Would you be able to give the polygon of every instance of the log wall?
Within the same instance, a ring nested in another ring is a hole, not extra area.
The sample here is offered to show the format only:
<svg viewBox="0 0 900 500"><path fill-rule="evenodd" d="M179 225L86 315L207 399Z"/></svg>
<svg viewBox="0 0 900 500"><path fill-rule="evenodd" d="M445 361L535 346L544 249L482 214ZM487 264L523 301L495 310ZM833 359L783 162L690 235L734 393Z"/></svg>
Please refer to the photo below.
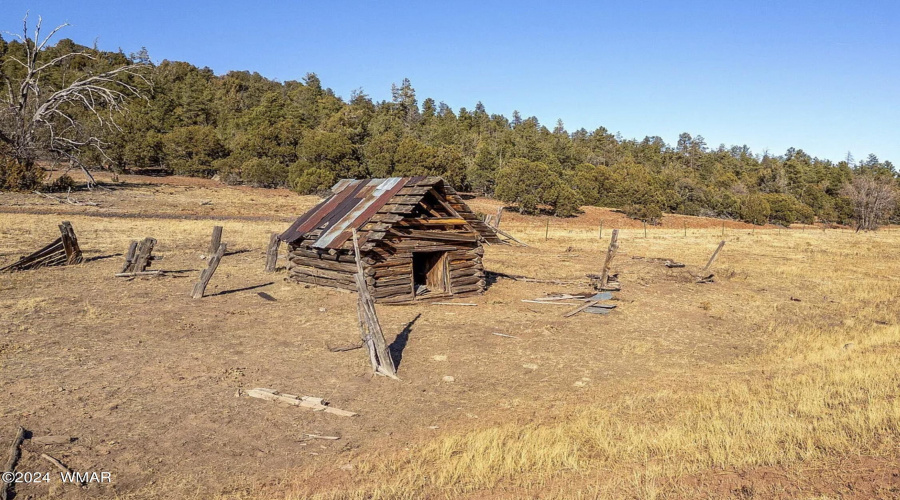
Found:
<svg viewBox="0 0 900 500"><path fill-rule="evenodd" d="M413 284L413 251L447 251L451 292L452 296L464 296L482 293L485 287L485 277L482 263L483 247L476 243L467 242L461 243L399 237L385 239L377 246L364 254L363 265L367 285L375 301L385 303L410 301L415 299ZM289 280L297 282L357 291L353 275L358 271L352 254L341 251L334 254L322 253L301 245L292 244L288 251L289 269ZM438 293L435 297L447 297Z"/></svg>

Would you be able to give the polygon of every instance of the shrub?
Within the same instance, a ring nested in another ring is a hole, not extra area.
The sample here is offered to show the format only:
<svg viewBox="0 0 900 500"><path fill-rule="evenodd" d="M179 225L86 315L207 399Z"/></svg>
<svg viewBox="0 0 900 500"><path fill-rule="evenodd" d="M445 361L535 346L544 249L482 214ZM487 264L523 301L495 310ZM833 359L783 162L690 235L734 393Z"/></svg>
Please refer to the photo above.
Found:
<svg viewBox="0 0 900 500"><path fill-rule="evenodd" d="M45 173L42 168L34 164L27 166L10 157L0 154L0 190L21 191L31 191L40 188L45 177Z"/></svg>
<svg viewBox="0 0 900 500"><path fill-rule="evenodd" d="M76 184L73 178L66 173L62 175L56 179L47 186L48 190L52 192L65 192L75 188Z"/></svg>
<svg viewBox="0 0 900 500"><path fill-rule="evenodd" d="M301 194L325 194L336 181L334 173L320 168L313 167L302 171L292 168L290 175L290 188Z"/></svg>
<svg viewBox="0 0 900 500"><path fill-rule="evenodd" d="M632 204L624 207L623 211L628 217L653 224L658 223L662 216L662 211L659 206L652 204Z"/></svg>
<svg viewBox="0 0 900 500"><path fill-rule="evenodd" d="M764 196L766 200L769 204L771 209L770 220L784 225L788 225L798 221L806 223L813 223L815 216L813 210L800 202L791 195L778 193L771 193Z"/></svg>
<svg viewBox="0 0 900 500"><path fill-rule="evenodd" d="M241 180L247 184L259 187L277 187L286 185L287 179L287 168L278 161L268 158L254 158L244 162L241 167Z"/></svg>
<svg viewBox="0 0 900 500"><path fill-rule="evenodd" d="M763 196L758 194L752 194L743 198L740 209L740 218L745 221L759 225L763 225L767 223L772 210L769 204Z"/></svg>

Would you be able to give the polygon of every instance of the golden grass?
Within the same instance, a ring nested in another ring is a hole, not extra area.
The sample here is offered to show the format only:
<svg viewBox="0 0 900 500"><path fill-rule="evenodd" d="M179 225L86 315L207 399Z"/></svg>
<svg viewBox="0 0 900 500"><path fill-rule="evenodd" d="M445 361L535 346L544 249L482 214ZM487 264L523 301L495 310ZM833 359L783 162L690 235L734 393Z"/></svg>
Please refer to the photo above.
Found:
<svg viewBox="0 0 900 500"><path fill-rule="evenodd" d="M771 465L789 471L801 465L826 464L839 457L859 455L894 459L900 442L900 332L897 303L899 263L886 257L900 239L895 233L855 234L845 231L738 232L732 231L718 270L762 287L782 284L787 280L802 292L804 302L781 305L742 295L745 307L735 309L749 328L760 329L771 340L764 352L715 369L676 375L669 389L646 392L596 392L580 407L529 422L516 422L444 435L401 452L361 456L350 478L317 485L312 473L300 473L265 491L264 495L288 498L402 498L482 496L514 492L566 498L601 496L652 498L665 495L690 496L703 493L702 487L683 484L684 477L716 470L742 470ZM721 236L707 229L685 237L678 231L659 231L644 240L642 231L625 239L624 251L639 255L667 256L702 265L705 256L697 255L698 244L712 243ZM584 231L556 232L543 244L543 228L510 228L526 241L561 251L569 245L594 250L606 245ZM515 263L499 261L511 271L530 267L526 260ZM560 270L535 267L529 270L559 278Z"/></svg>

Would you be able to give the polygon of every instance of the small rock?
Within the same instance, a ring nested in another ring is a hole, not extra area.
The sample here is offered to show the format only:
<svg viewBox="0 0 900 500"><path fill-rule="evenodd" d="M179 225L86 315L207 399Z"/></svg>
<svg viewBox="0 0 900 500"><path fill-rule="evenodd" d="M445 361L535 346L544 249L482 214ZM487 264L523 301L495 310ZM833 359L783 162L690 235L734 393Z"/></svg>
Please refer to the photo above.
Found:
<svg viewBox="0 0 900 500"><path fill-rule="evenodd" d="M536 370L538 367L538 365L533 363L525 363L527 364L523 364L522 367L531 370Z"/></svg>
<svg viewBox="0 0 900 500"><path fill-rule="evenodd" d="M447 361L447 356L445 355L435 355L431 357L432 360L437 361Z"/></svg>
<svg viewBox="0 0 900 500"><path fill-rule="evenodd" d="M324 307L320 307L318 310L320 311L318 312L325 312L328 310Z"/></svg>
<svg viewBox="0 0 900 500"><path fill-rule="evenodd" d="M432 430L435 430L439 428L439 426L434 425L432 426L427 427Z"/></svg>
<svg viewBox="0 0 900 500"><path fill-rule="evenodd" d="M849 350L853 348L854 347L854 343L851 342L844 345L843 347L845 350Z"/></svg>
<svg viewBox="0 0 900 500"><path fill-rule="evenodd" d="M442 378L443 382L448 382L450 383L455 382L455 378L452 376L448 376L445 376Z"/></svg>
<svg viewBox="0 0 900 500"><path fill-rule="evenodd" d="M354 468L353 464L348 463L338 467L342 470L345 470L350 471L348 470L353 470Z"/></svg>
<svg viewBox="0 0 900 500"><path fill-rule="evenodd" d="M575 387L582 387L586 386L586 382L582 381L576 381L574 384Z"/></svg>

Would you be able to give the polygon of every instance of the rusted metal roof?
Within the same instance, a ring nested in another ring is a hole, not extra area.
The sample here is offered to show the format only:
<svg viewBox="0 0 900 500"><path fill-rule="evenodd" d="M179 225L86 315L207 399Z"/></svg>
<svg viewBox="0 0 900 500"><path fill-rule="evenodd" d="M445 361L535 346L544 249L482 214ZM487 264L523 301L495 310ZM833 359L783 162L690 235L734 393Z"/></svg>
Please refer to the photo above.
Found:
<svg viewBox="0 0 900 500"><path fill-rule="evenodd" d="M377 211L383 207L407 184L416 184L426 178L422 177L398 177L382 179L352 180L344 179L337 182L332 188L333 195L321 202L302 216L286 231L280 236L281 240L290 243L298 240L315 231L321 231L311 246L320 249L339 249L351 236L351 229L360 229Z"/></svg>

